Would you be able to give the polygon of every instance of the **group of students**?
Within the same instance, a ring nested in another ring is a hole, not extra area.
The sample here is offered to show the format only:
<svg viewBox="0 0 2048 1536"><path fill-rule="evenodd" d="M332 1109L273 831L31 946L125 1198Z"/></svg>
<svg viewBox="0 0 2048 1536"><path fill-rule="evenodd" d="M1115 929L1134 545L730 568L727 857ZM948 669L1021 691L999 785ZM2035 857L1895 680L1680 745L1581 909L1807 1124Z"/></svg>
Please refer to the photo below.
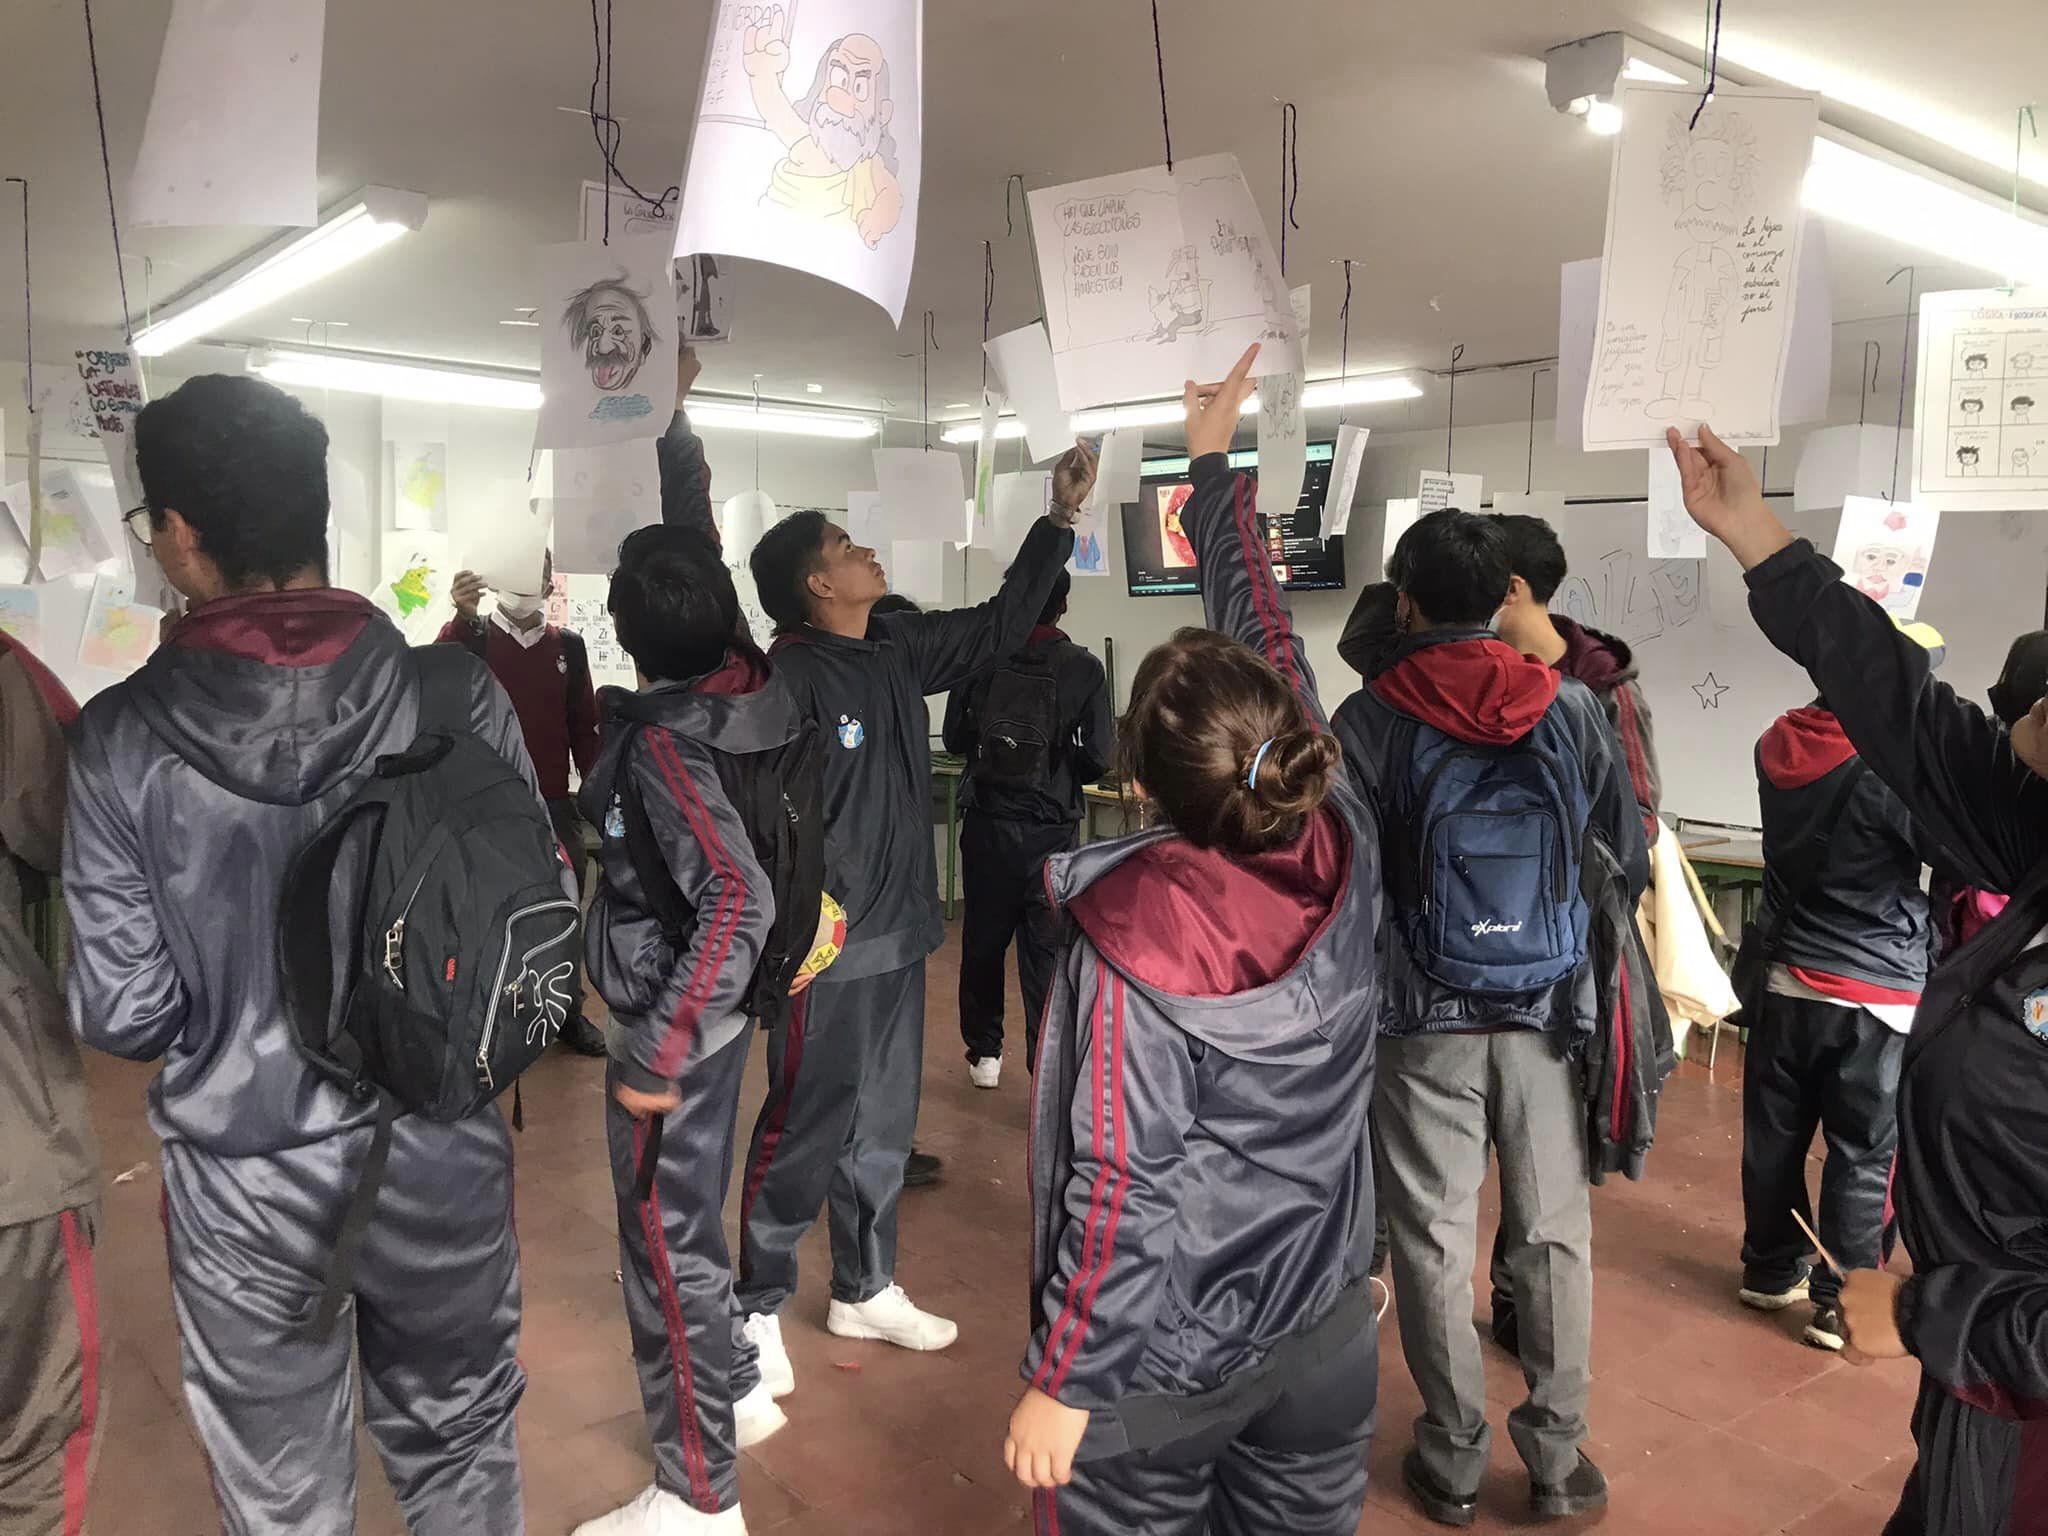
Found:
<svg viewBox="0 0 2048 1536"><path fill-rule="evenodd" d="M1598 1509L1606 1481L1583 1451L1592 1319L1590 1177L1639 1171L1669 1044L1629 940L1658 824L1649 725L1625 649L1546 613L1564 558L1543 524L1446 510L1411 527L1347 627L1343 653L1366 683L1327 714L1269 562L1252 480L1227 466L1253 353L1219 385L1187 388L1188 508L1206 615L1143 658L1114 750L1149 830L1070 850L1072 794L1108 754L1092 691L1057 683L1057 590L1095 462L1077 447L993 599L956 613L882 612L883 568L822 513L796 513L766 532L749 563L779 637L765 656L747 635L709 516L708 477L686 431L663 451L678 514L625 540L608 603L641 687L603 693L579 808L600 839L582 959L610 1011L607 1122L629 1326L656 1463L654 1484L587 1536L742 1532L736 1451L780 1427L794 1376L780 1333L801 1234L829 1208L832 1333L938 1350L957 1334L896 1286L896 1219L921 1075L925 960L942 938L930 835L927 694L955 690L955 742L1024 767L980 776L970 865L1000 876L981 955L1020 927L1033 933L1032 1318L1004 1452L1044 1531L1345 1533L1359 1521L1378 1392L1374 1286L1383 1210L1405 1354L1423 1400L1403 1480L1429 1518L1471 1524L1490 1434L1470 1283L1488 1146L1502 1173L1493 1332L1522 1358L1529 1396L1507 1419L1541 1519ZM553 826L511 702L479 661L428 665L366 600L326 585L325 430L262 382L204 376L144 409L136 438L155 558L192 607L146 666L71 722L61 871L74 935L68 1032L46 987L18 1005L42 1054L8 1061L0 1092L55 1081L79 1111L75 1043L165 1064L150 1088L187 1401L230 1532L345 1532L354 1524L353 1354L361 1360L364 1419L411 1529L503 1533L524 1528L513 1412L523 1390L509 1129L502 1114L384 1116L309 1064L271 916L299 855L369 778L397 771L457 676L462 728L524 782L536 824ZM1927 981L1898 1073L1898 1206L1914 1278L1877 1270L1882 1240L1833 1250L1859 1267L1816 1316L1862 1357L1918 1356L1920 1451L1892 1532L2017 1532L2035 1484L2048 1296L2041 1093L2048 1012L2048 700L2004 732L1931 678L1930 655L1773 518L1743 460L1703 428L1697 449L1672 436L1690 510L1746 566L1757 620L1833 706L1766 739L1766 849L1787 849L1775 796L1838 837L1902 825L1869 795L1884 785L1953 878L2011 900ZM41 1308L0 1307L0 1327L39 1346L0 1367L17 1413L0 1443L35 1475L0 1496L23 1530L76 1529L103 1378L91 1322L92 1191L73 1134L32 1129L7 1161L51 1176L1 1185L0 1239ZM1911 939L1808 912L1807 893L1859 885L1831 868L1769 898L1789 913L1764 944L1758 1084L1787 1082L1776 1168L1744 1165L1795 1205L1782 1150L1833 1110L1813 1084L1871 1051L1861 1019L1905 990ZM61 689L15 645L0 657L7 871L53 868L55 784L13 774L23 750L60 758ZM1782 1300L1808 1279L1751 1208L1744 1299ZM736 1146L740 1075L757 1026L767 1037L769 1093L743 1157ZM970 1071L1000 1058L984 973L962 972ZM731 1264L719 1211L741 1164L741 1252ZM0 959L33 977L13 911L0 911ZM1853 1192L1822 1207L1868 1207L1868 1159L1852 1148ZM359 1232L343 1238L372 1156L383 1164ZM338 1310L322 1304L344 1239L353 1262ZM1056 744L1014 729L1053 712ZM569 1016L538 1007L540 1044Z"/></svg>

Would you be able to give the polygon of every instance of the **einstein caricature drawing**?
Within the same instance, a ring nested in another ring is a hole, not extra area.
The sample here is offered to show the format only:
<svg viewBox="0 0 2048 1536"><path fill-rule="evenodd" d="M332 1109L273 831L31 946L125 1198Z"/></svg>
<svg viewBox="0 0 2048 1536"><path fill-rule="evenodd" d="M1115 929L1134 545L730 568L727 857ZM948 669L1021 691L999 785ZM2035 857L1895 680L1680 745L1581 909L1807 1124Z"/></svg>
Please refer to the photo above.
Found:
<svg viewBox="0 0 2048 1536"><path fill-rule="evenodd" d="M628 389L655 345L656 335L645 301L646 295L629 285L622 273L615 277L600 279L573 294L563 309L562 322L573 343L581 348L584 365L595 388L603 395L616 395Z"/></svg>
<svg viewBox="0 0 2048 1536"><path fill-rule="evenodd" d="M756 109L787 151L773 169L763 202L819 221L849 225L872 250L899 224L904 208L895 142L889 128L894 113L889 63L878 40L861 32L839 36L824 49L807 93L792 101L784 82L790 61L787 15L778 5L761 25L745 29L742 58Z"/></svg>

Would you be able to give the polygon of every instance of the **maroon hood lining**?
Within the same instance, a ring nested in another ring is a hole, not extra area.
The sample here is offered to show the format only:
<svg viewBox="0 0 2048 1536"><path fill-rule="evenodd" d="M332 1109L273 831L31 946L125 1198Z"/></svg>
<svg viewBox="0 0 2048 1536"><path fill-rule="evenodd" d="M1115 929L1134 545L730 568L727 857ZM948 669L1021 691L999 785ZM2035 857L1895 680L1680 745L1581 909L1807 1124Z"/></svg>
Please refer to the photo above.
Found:
<svg viewBox="0 0 2048 1536"><path fill-rule="evenodd" d="M315 667L332 663L348 650L378 611L368 599L343 589L315 588L236 595L210 601L192 610L173 627L166 644L182 649L214 651L270 665L289 667Z"/></svg>

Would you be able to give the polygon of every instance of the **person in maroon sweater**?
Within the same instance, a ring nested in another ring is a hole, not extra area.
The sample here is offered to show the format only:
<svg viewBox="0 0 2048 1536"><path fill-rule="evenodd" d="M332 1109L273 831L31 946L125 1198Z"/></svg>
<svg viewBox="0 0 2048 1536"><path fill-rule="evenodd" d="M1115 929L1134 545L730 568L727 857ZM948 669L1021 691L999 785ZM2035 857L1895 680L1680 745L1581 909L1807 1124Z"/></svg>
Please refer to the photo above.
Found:
<svg viewBox="0 0 2048 1536"><path fill-rule="evenodd" d="M483 660L511 700L558 837L578 868L586 896L590 864L584 855L583 827L570 791L569 771L572 761L580 780L594 766L598 747L597 712L586 649L580 635L545 622L543 596L552 584L552 556L544 556L536 593L499 592L490 617L479 617L479 604L487 588L481 577L469 570L458 572L450 590L457 612L437 636L438 642L462 644ZM579 1011L562 1030L562 1043L581 1054L597 1058L606 1054L605 1036ZM572 995L582 998L581 977L576 977Z"/></svg>

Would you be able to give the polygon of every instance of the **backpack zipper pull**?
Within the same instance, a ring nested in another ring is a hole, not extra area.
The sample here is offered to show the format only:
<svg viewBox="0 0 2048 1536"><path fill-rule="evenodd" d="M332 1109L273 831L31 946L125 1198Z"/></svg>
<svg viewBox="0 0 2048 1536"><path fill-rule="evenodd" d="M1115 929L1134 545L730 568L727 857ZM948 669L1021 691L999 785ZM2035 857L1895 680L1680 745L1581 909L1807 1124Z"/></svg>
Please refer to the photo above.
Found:
<svg viewBox="0 0 2048 1536"><path fill-rule="evenodd" d="M405 988L401 967L402 963L402 949L406 920L401 914L384 935L383 965L393 986L402 992Z"/></svg>

